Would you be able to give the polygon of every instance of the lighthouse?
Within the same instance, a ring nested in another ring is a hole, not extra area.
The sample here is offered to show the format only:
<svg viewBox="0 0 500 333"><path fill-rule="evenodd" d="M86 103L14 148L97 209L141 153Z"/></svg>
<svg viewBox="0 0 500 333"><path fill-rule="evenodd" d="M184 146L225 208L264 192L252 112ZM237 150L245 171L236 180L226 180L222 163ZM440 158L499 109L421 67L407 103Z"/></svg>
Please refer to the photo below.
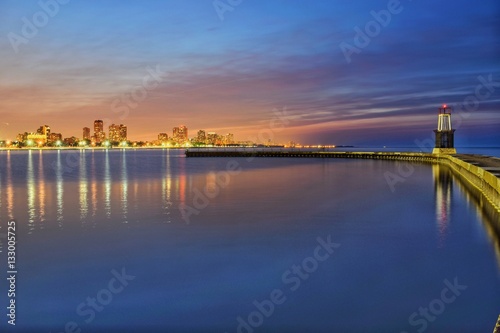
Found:
<svg viewBox="0 0 500 333"><path fill-rule="evenodd" d="M435 136L435 147L433 150L433 154L456 154L456 150L454 147L454 133L455 131L452 127L451 119L451 115L452 109L445 104L438 109L438 125L436 130L434 130Z"/></svg>

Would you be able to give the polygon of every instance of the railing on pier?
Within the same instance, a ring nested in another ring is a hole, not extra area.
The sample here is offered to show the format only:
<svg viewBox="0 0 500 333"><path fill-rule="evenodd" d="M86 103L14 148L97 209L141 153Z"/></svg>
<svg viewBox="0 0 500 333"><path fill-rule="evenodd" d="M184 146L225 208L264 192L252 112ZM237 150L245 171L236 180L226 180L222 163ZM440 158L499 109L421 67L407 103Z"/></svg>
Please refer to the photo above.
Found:
<svg viewBox="0 0 500 333"><path fill-rule="evenodd" d="M215 148L190 148L186 150L186 157L277 157L300 158L345 158L368 159L397 160L402 160L420 162L437 162L436 155L425 153L391 152L360 152L346 151L342 152L329 150L321 148L312 149L310 148L305 149L287 148L276 148L272 147L268 148L256 147L247 148L237 147L220 147Z"/></svg>

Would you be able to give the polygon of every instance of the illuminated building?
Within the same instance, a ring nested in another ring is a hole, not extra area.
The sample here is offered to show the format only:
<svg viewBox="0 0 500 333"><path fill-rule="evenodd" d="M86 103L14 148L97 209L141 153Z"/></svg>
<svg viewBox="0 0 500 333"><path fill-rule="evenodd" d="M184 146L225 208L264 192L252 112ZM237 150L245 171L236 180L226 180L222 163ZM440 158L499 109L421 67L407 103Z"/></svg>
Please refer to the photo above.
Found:
<svg viewBox="0 0 500 333"><path fill-rule="evenodd" d="M41 125L37 131L37 134L42 134L46 136L48 139L48 137L50 134L50 127L47 125L43 125L42 127Z"/></svg>
<svg viewBox="0 0 500 333"><path fill-rule="evenodd" d="M120 136L122 141L127 141L127 126L120 124Z"/></svg>
<svg viewBox="0 0 500 333"><path fill-rule="evenodd" d="M454 131L456 130L452 129L451 118L451 108L445 104L443 107L439 108L438 115L438 125L436 130L434 130L435 136L435 147L432 154L456 154L456 150L454 147Z"/></svg>
<svg viewBox="0 0 500 333"><path fill-rule="evenodd" d="M168 141L168 134L166 133L159 133L158 136L158 140L161 141Z"/></svg>
<svg viewBox="0 0 500 333"><path fill-rule="evenodd" d="M102 143L106 138L104 130L104 125L102 120L95 120L94 123L94 132L93 141L96 143Z"/></svg>
<svg viewBox="0 0 500 333"><path fill-rule="evenodd" d="M19 133L16 137L16 141L21 142L23 142L27 140L28 133L26 132L22 133Z"/></svg>
<svg viewBox="0 0 500 333"><path fill-rule="evenodd" d="M28 133L26 139L27 142L32 142L36 145L41 146L46 144L47 142L47 137L45 134L35 133Z"/></svg>
<svg viewBox="0 0 500 333"><path fill-rule="evenodd" d="M206 143L206 132L204 130L200 130L197 132L197 136L196 141L199 143Z"/></svg>
<svg viewBox="0 0 500 333"><path fill-rule="evenodd" d="M91 132L90 128L86 127L84 127L83 130L83 140L90 140L91 138Z"/></svg>
<svg viewBox="0 0 500 333"><path fill-rule="evenodd" d="M63 139L64 144L68 146L78 146L79 142L79 139L73 136L72 137L66 138Z"/></svg>
<svg viewBox="0 0 500 333"><path fill-rule="evenodd" d="M231 133L226 134L223 138L223 144L227 145L234 144L234 135Z"/></svg>
<svg viewBox="0 0 500 333"><path fill-rule="evenodd" d="M188 130L186 126L182 125L181 126L173 128L173 140L179 144L182 144L188 141Z"/></svg>
<svg viewBox="0 0 500 333"><path fill-rule="evenodd" d="M113 124L109 126L109 140L113 142L119 142L126 141L127 139L127 128L126 126L122 124L118 125Z"/></svg>
<svg viewBox="0 0 500 333"><path fill-rule="evenodd" d="M214 132L208 132L207 135L206 140L206 144L212 145L216 145L218 141L218 135Z"/></svg>
<svg viewBox="0 0 500 333"><path fill-rule="evenodd" d="M49 137L48 142L53 142L62 141L62 134L60 133L50 133Z"/></svg>

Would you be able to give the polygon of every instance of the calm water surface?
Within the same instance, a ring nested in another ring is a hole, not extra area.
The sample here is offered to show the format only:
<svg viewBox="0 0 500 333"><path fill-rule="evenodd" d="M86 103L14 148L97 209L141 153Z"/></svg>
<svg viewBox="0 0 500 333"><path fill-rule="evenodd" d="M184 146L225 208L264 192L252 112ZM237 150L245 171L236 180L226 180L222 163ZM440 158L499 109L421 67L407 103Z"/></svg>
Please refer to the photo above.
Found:
<svg viewBox="0 0 500 333"><path fill-rule="evenodd" d="M353 160L185 158L182 151L169 150L139 151L32 151L28 152L0 151L0 232L5 233L8 219L17 220L17 257L16 324L15 331L6 324L7 284L5 277L0 283L1 331L65 332L80 329L85 332L203 332L491 332L500 310L500 273L498 239L487 217L483 216L461 184L442 167L421 164L409 165L397 162ZM444 291L446 302L441 299L446 281L464 286L453 293ZM7 271L4 236L1 271L4 278ZM330 240L337 245L327 250L320 245ZM401 177L391 186L386 179L390 175ZM419 310L431 307L427 319Z"/></svg>

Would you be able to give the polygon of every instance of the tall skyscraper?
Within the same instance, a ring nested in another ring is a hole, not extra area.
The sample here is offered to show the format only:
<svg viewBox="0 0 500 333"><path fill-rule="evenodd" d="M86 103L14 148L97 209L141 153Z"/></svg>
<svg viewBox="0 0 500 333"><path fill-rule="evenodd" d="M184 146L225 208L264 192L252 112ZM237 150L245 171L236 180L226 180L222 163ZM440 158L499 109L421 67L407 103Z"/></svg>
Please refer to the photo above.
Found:
<svg viewBox="0 0 500 333"><path fill-rule="evenodd" d="M122 124L120 124L120 135L121 141L127 141L127 126L126 126Z"/></svg>
<svg viewBox="0 0 500 333"><path fill-rule="evenodd" d="M91 132L90 128L86 127L84 127L83 130L83 139L86 140L90 140L91 138Z"/></svg>
<svg viewBox="0 0 500 333"><path fill-rule="evenodd" d="M186 126L182 125L181 126L173 128L173 140L177 142L178 144L182 144L188 141L188 130Z"/></svg>
<svg viewBox="0 0 500 333"><path fill-rule="evenodd" d="M104 130L104 125L102 120L95 120L94 123L94 132L95 142L98 143L102 143L106 138Z"/></svg>
<svg viewBox="0 0 500 333"><path fill-rule="evenodd" d="M205 143L206 141L206 132L203 130L199 130L197 133L196 141L200 143Z"/></svg>
<svg viewBox="0 0 500 333"><path fill-rule="evenodd" d="M114 142L119 142L126 141L127 139L127 128L125 125L121 124L119 125L113 124L109 126L109 139Z"/></svg>

